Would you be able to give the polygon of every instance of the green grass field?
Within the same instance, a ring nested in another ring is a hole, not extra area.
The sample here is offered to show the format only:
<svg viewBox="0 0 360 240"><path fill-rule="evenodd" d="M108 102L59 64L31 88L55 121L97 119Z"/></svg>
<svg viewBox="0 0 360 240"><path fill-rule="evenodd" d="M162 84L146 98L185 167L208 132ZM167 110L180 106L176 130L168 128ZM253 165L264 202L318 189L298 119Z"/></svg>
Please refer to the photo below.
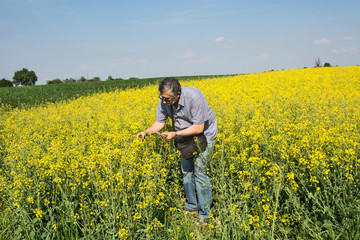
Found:
<svg viewBox="0 0 360 240"><path fill-rule="evenodd" d="M151 78L128 80L117 80L94 82L90 82L68 83L45 85L33 86L0 88L0 106L5 106L8 108L20 108L38 105L44 103L61 101L75 99L81 96L86 96L100 92L110 92L117 89L140 88L149 85L157 84L165 77L160 77L158 78ZM181 80L192 80L208 78L219 77L214 75L205 75L201 76L180 76L175 78Z"/></svg>

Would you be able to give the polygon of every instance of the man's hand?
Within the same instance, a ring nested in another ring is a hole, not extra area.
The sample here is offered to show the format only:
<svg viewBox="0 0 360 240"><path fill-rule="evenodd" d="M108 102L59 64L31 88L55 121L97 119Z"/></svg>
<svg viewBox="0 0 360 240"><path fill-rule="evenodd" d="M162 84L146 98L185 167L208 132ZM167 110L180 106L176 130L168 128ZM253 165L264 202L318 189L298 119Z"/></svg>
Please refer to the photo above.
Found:
<svg viewBox="0 0 360 240"><path fill-rule="evenodd" d="M137 139L139 140L143 140L147 135L147 134L144 130L143 132L139 132L136 136Z"/></svg>
<svg viewBox="0 0 360 240"><path fill-rule="evenodd" d="M175 138L175 132L166 132L161 134L165 135L164 138L166 141L170 141Z"/></svg>
<svg viewBox="0 0 360 240"><path fill-rule="evenodd" d="M144 131L140 132L136 135L136 138L139 140L143 140L146 136L151 135L156 132L157 132L161 131L164 127L166 122L162 123L155 121L151 126Z"/></svg>

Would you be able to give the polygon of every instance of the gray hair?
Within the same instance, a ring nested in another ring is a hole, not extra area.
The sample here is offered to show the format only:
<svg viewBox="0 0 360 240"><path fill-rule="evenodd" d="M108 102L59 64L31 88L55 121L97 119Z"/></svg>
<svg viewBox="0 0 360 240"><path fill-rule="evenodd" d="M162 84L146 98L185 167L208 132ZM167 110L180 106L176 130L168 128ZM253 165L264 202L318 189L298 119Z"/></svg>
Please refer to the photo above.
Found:
<svg viewBox="0 0 360 240"><path fill-rule="evenodd" d="M171 94L169 94L173 97L175 97L180 91L181 93L181 86L177 79L175 78L164 78L159 85L159 90L160 94L162 94L169 90L170 90Z"/></svg>

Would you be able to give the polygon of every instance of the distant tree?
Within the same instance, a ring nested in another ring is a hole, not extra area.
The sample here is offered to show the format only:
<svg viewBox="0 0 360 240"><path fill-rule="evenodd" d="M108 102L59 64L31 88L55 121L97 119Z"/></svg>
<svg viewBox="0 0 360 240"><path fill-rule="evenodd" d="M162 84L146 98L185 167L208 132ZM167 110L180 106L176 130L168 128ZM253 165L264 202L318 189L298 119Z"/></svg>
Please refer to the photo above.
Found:
<svg viewBox="0 0 360 240"><path fill-rule="evenodd" d="M69 79L67 78L62 82L67 83L71 83L76 82L76 80L72 78Z"/></svg>
<svg viewBox="0 0 360 240"><path fill-rule="evenodd" d="M13 87L13 83L11 81L4 78L0 80L0 87Z"/></svg>
<svg viewBox="0 0 360 240"><path fill-rule="evenodd" d="M37 77L34 71L29 71L28 69L24 68L23 69L16 72L15 73L13 77L13 82L16 86L20 85L25 86L31 85L35 85L36 81L37 81Z"/></svg>
<svg viewBox="0 0 360 240"><path fill-rule="evenodd" d="M111 75L109 75L106 81L110 81L114 80Z"/></svg>
<svg viewBox="0 0 360 240"><path fill-rule="evenodd" d="M101 78L99 77L94 77L94 78L87 80L90 82L96 82L101 81Z"/></svg>
<svg viewBox="0 0 360 240"><path fill-rule="evenodd" d="M64 83L62 80L58 79L53 79L55 80L51 80L47 81L47 84L55 84Z"/></svg>
<svg viewBox="0 0 360 240"><path fill-rule="evenodd" d="M78 82L86 82L88 80L83 76L78 80L76 81Z"/></svg>
<svg viewBox="0 0 360 240"><path fill-rule="evenodd" d="M331 67L331 64L327 62L325 62L324 65L324 67Z"/></svg>
<svg viewBox="0 0 360 240"><path fill-rule="evenodd" d="M320 58L317 58L317 60L316 58L314 62L315 66L313 67L322 67L322 66Z"/></svg>

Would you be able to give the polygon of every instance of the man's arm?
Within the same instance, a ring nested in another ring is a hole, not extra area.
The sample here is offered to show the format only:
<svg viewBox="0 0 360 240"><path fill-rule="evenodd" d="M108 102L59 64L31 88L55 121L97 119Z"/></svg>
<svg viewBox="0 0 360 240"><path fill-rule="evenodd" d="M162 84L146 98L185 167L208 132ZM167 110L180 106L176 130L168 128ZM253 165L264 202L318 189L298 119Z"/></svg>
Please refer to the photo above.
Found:
<svg viewBox="0 0 360 240"><path fill-rule="evenodd" d="M199 134L203 132L204 131L204 127L205 123L203 121L203 123L196 125L192 125L187 128L180 131L177 131L176 134L178 136L190 136ZM169 141L175 138L175 132L165 132L164 135L166 135L166 140Z"/></svg>
<svg viewBox="0 0 360 240"><path fill-rule="evenodd" d="M151 126L144 131L141 132L136 135L137 139L141 140L145 138L145 137L154 133L154 132L158 132L164 128L166 123L165 122L163 123L156 121L151 125Z"/></svg>
<svg viewBox="0 0 360 240"><path fill-rule="evenodd" d="M204 131L204 127L205 123L203 123L196 125L192 125L189 127L183 130L175 132L177 133L177 136L187 136L196 135L202 133Z"/></svg>

